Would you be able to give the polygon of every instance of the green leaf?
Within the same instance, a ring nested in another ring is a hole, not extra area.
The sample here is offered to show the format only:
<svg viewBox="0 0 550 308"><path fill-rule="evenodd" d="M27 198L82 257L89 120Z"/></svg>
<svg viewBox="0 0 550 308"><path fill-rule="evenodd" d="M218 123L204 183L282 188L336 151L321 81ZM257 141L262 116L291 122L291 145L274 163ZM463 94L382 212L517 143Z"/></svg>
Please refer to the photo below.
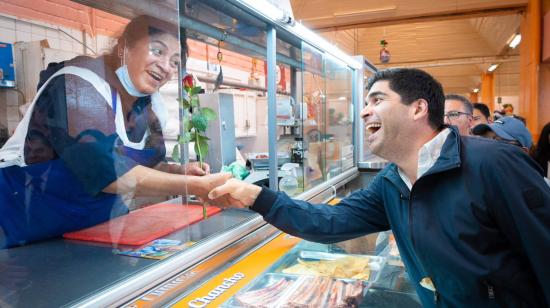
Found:
<svg viewBox="0 0 550 308"><path fill-rule="evenodd" d="M216 119L217 118L217 114L216 113L213 109L206 107L199 109L201 110L201 114L205 117L207 121L211 121Z"/></svg>
<svg viewBox="0 0 550 308"><path fill-rule="evenodd" d="M209 150L208 144L206 140L201 138L199 138L203 136L201 136L195 140L195 147L194 145L195 153L197 153L200 157L202 162L207 155Z"/></svg>
<svg viewBox="0 0 550 308"><path fill-rule="evenodd" d="M188 143L192 140L190 132L184 132L184 134L180 136L178 140L179 144L183 144Z"/></svg>
<svg viewBox="0 0 550 308"><path fill-rule="evenodd" d="M183 128L184 132L189 132L191 130L192 126L192 124L189 115L185 115L183 121Z"/></svg>
<svg viewBox="0 0 550 308"><path fill-rule="evenodd" d="M200 86L196 86L187 91L188 92L190 96L196 95L200 93L202 89Z"/></svg>
<svg viewBox="0 0 550 308"><path fill-rule="evenodd" d="M175 162L179 162L180 160L180 155L179 146L180 145L176 144L173 149L172 154L172 158Z"/></svg>
<svg viewBox="0 0 550 308"><path fill-rule="evenodd" d="M189 101L184 98L181 99L181 104L184 109L189 109L190 107L191 106Z"/></svg>
<svg viewBox="0 0 550 308"><path fill-rule="evenodd" d="M195 113L192 115L191 122L196 129L201 132L202 132L206 131L207 127L207 119L200 113Z"/></svg>
<svg viewBox="0 0 550 308"><path fill-rule="evenodd" d="M204 135L200 135L199 133L198 138L200 138L202 140L207 141L211 139Z"/></svg>
<svg viewBox="0 0 550 308"><path fill-rule="evenodd" d="M190 106L193 107L198 107L200 103L199 100L198 96L194 95L196 96L192 96L190 100Z"/></svg>

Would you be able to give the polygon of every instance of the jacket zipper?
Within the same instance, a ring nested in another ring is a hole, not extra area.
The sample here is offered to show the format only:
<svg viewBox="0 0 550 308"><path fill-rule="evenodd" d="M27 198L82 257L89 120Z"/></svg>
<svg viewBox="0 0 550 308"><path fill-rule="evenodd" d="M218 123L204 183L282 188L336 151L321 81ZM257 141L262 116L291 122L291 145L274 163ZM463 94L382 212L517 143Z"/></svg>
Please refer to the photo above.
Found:
<svg viewBox="0 0 550 308"><path fill-rule="evenodd" d="M434 302L436 305L436 307L439 301L439 293L436 289L434 292Z"/></svg>
<svg viewBox="0 0 550 308"><path fill-rule="evenodd" d="M494 287L489 283L487 283L488 298L492 300L495 299Z"/></svg>
<svg viewBox="0 0 550 308"><path fill-rule="evenodd" d="M411 189L409 193L408 204L409 214L408 216L409 230L411 241L411 245L416 254L415 242L414 239L413 234L412 213L412 195L413 187L411 187ZM433 291L434 295L434 304L437 306L440 296L439 292L437 290ZM415 258L419 265L425 277L427 273L422 265L418 259L418 256ZM401 196L403 196L402 193ZM430 277L432 276L427 276Z"/></svg>

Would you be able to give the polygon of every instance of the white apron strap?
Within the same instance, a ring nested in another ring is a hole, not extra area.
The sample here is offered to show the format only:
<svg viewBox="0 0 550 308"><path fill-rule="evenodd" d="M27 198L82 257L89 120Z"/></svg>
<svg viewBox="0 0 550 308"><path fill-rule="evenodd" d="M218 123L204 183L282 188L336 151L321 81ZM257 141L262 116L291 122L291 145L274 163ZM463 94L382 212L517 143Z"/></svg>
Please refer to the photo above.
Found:
<svg viewBox="0 0 550 308"><path fill-rule="evenodd" d="M26 166L24 159L24 151L25 139L27 135L28 128L34 107L36 102L50 81L57 76L64 74L72 74L78 76L92 84L97 91L103 96L106 102L110 102L111 98L111 89L108 83L91 70L74 66L67 66L54 73L42 86L38 91L20 123L18 125L14 133L0 150L0 168L2 168L16 165L22 167Z"/></svg>

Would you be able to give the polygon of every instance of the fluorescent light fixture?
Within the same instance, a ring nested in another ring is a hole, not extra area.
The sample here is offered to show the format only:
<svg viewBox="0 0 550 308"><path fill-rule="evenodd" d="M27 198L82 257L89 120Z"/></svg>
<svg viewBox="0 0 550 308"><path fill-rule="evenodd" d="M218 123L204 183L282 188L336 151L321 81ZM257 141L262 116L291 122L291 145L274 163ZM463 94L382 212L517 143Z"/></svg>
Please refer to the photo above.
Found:
<svg viewBox="0 0 550 308"><path fill-rule="evenodd" d="M474 94L475 93L478 93L479 92L479 88L477 88L473 89Z"/></svg>
<svg viewBox="0 0 550 308"><path fill-rule="evenodd" d="M330 43L322 37L299 23L295 23L294 25L290 25L282 24L281 21L284 17L284 12L266 0L233 0L251 9L261 16L263 16L271 21L280 25L287 30L303 39L307 43L313 46L321 49L327 52L333 56L343 61L347 65L355 69L362 69L362 64L354 59L349 55Z"/></svg>
<svg viewBox="0 0 550 308"><path fill-rule="evenodd" d="M345 101L347 98L344 96L342 96L338 98L338 100L343 101Z"/></svg>
<svg viewBox="0 0 550 308"><path fill-rule="evenodd" d="M509 47L513 48L513 49L517 47L520 43L522 38L521 34L515 34L513 38L509 44Z"/></svg>
<svg viewBox="0 0 550 308"><path fill-rule="evenodd" d="M496 70L496 68L500 65L498 64L492 64L488 69L489 72L492 72Z"/></svg>
<svg viewBox="0 0 550 308"><path fill-rule="evenodd" d="M240 0L238 1L255 10L262 15L274 21L278 21L282 19L284 14L282 10L277 7L269 2L264 0Z"/></svg>
<svg viewBox="0 0 550 308"><path fill-rule="evenodd" d="M363 17L371 15L381 14L390 12L394 12L396 10L396 6L392 4L392 6L376 8L371 9L352 11L348 11L336 12L332 15L335 17Z"/></svg>
<svg viewBox="0 0 550 308"><path fill-rule="evenodd" d="M306 27L300 23L296 23L292 28L293 32L299 36L304 38L307 43L322 49L333 55L335 57L343 61L348 65L355 69L362 69L362 64L354 59L350 56L338 48L327 41L322 37Z"/></svg>

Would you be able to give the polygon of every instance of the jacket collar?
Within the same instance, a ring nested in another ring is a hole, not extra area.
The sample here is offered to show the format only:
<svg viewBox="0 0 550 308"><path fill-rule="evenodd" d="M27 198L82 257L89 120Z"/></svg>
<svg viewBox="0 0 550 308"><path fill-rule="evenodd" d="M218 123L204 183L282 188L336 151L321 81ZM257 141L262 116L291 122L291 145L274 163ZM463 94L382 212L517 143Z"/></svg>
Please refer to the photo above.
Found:
<svg viewBox="0 0 550 308"><path fill-rule="evenodd" d="M434 165L426 172L424 176L431 174L443 172L449 170L460 167L461 163L460 153L461 149L461 137L456 126L443 126L450 129L451 131L443 145L440 156Z"/></svg>
<svg viewBox="0 0 550 308"><path fill-rule="evenodd" d="M461 160L460 156L461 146L460 134L455 126L443 126L443 128L448 128L451 130L446 140L443 145L440 155L436 162L422 177L450 170L455 168L459 168L461 164ZM409 191L407 187L401 178L398 173L398 168L396 164L393 163L388 166L388 170L384 176L387 179L395 185L400 191L404 195L408 197Z"/></svg>

